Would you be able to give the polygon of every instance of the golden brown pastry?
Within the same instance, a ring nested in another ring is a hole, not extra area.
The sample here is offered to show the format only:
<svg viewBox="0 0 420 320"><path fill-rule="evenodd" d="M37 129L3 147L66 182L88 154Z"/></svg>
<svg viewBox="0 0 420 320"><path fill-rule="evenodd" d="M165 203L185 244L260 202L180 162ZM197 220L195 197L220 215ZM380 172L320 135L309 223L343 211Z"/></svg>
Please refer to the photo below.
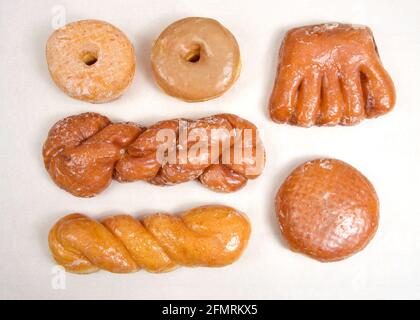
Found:
<svg viewBox="0 0 420 320"><path fill-rule="evenodd" d="M393 82L381 63L372 32L368 27L344 24L333 23L296 28L288 31L280 49L277 76L269 104L269 109L272 119L279 123L287 123L303 127L331 125L354 125L366 118L373 118L385 114L393 109L396 97Z"/></svg>
<svg viewBox="0 0 420 320"><path fill-rule="evenodd" d="M54 32L48 40L46 47L46 54L48 66L51 76L58 87L68 95L77 99L94 103L101 103L116 99L125 91L132 81L135 71L136 60L133 47L129 40L119 29L108 23L96 20L83 20L67 24Z"/></svg>
<svg viewBox="0 0 420 320"><path fill-rule="evenodd" d="M293 171L284 182L276 196L276 211L282 233L293 251L300 252L318 260L327 262L344 259L363 249L375 235L377 229L379 217L379 202L374 188L367 178L351 166L341 161L332 159L319 159L304 163Z"/></svg>
<svg viewBox="0 0 420 320"><path fill-rule="evenodd" d="M229 89L239 76L241 63L239 47L233 35L217 21L212 19L199 17L190 17L174 22L165 29L154 43L151 55L151 63L156 82L167 94L188 102L197 102L212 99L221 95Z"/></svg>
<svg viewBox="0 0 420 320"><path fill-rule="evenodd" d="M144 180L157 185L172 185L196 179L212 190L220 192L232 192L238 190L246 184L249 179L254 179L261 174L265 163L265 152L256 127L248 121L232 114L220 114L196 120L175 119L159 122L147 129L131 123L113 123L106 117L96 113L86 113L66 118L58 122L52 127L44 144L43 151L44 164L54 182L60 187L76 196L89 197L97 195L107 187L113 178L121 182ZM172 142L167 149L175 156L163 162L159 152L168 140L159 140L160 134L168 131L173 134ZM198 149L196 143L205 143L205 147Z"/></svg>
<svg viewBox="0 0 420 320"><path fill-rule="evenodd" d="M230 207L213 205L200 207L184 212L177 216L159 213L147 216L140 221L128 215L117 215L106 218L100 222L95 221L84 215L75 213L65 216L56 223L50 231L48 240L50 249L56 262L70 272L79 273L91 273L102 269L116 273L126 273L133 272L143 269L150 272L165 272L170 271L180 266L192 267L196 266L217 267L225 266L234 262L239 258L246 247L251 231L251 227L247 217L243 214Z"/></svg>

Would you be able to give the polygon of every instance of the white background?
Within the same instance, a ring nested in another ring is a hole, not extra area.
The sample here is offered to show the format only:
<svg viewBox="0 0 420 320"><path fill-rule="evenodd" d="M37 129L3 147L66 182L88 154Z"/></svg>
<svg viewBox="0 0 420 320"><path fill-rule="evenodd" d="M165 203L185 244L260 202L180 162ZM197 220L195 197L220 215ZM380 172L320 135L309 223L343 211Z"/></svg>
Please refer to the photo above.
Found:
<svg viewBox="0 0 420 320"><path fill-rule="evenodd" d="M127 1L11 1L0 0L0 13L0 298L98 298L168 299L225 298L235 299L324 298L420 298L420 170L419 125L420 109L418 77L420 73L420 1L407 1L302 1L228 1L224 0L190 1L137 0ZM77 198L56 187L43 167L41 148L50 127L61 118L87 111L100 112L117 121L136 121L147 126L159 120L180 117L196 118L221 112L231 112L253 121L261 130L267 150L267 164L263 175L240 191L232 194L217 194L194 182L167 188L161 188L142 182L123 184L115 182L99 196L89 199ZM59 217L72 212L82 212L97 218L122 212L138 216L162 210L176 212L196 206L211 203L230 205L248 214L254 229L248 248L238 263L222 268L181 268L168 274L152 274L142 271L127 276L102 272L85 276L66 274L66 290L55 290L51 287L53 262L47 246L47 235L50 227ZM384 65L391 75L397 88L397 106L389 115L351 127L317 128L306 129L276 124L269 119L266 107L275 75L278 48L285 31L294 26L331 21L368 24L373 30ZM302 162L320 156L339 158L353 165L368 177L375 186L381 202L381 216L379 229L374 239L363 252L341 262L324 264L290 251L282 242L275 219L273 204L275 193L291 169ZM131 87L119 100L106 104L94 105L69 98L56 87L49 77L43 48L52 30L53 7L57 5L64 5L67 22L88 18L103 19L122 29L133 43L137 54L137 71ZM240 78L231 90L218 99L200 103L188 104L165 95L154 83L149 62L151 43L168 24L187 16L205 16L217 19L234 34L240 44L243 66Z"/></svg>

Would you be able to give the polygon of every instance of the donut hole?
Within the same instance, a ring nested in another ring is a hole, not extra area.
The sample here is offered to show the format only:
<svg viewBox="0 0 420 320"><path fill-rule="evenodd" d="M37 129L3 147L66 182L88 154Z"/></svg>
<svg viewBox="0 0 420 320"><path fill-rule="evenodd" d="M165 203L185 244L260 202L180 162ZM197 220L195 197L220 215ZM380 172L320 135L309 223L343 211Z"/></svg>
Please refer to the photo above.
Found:
<svg viewBox="0 0 420 320"><path fill-rule="evenodd" d="M199 61L201 57L201 50L200 46L197 46L190 50L185 57L186 62L195 63Z"/></svg>
<svg viewBox="0 0 420 320"><path fill-rule="evenodd" d="M94 52L84 52L81 57L82 61L88 66L94 65L97 62L98 58L97 54Z"/></svg>

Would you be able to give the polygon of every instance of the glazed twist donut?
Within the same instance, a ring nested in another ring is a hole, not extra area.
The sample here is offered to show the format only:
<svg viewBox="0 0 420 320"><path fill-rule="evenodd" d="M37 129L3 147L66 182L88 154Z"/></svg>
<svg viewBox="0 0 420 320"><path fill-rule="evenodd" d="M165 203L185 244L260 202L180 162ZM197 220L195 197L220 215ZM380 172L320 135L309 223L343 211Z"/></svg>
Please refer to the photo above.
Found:
<svg viewBox="0 0 420 320"><path fill-rule="evenodd" d="M321 126L328 125L354 125L366 118L374 118L387 113L393 109L395 102L395 90L392 80L382 65L379 56L372 32L368 27L334 23L296 28L287 32L279 53L279 63L277 76L269 105L270 113L273 120L280 123L287 123L304 127L315 125Z"/></svg>
<svg viewBox="0 0 420 320"><path fill-rule="evenodd" d="M137 220L131 216L125 215L112 216L105 219L100 223L82 214L70 214L59 220L51 229L49 235L49 247L56 262L70 272L79 273L91 273L102 269L116 273L126 273L133 272L143 269L150 272L165 272L170 271L179 266L196 266L219 267L230 264L237 260L245 249L252 229L246 216L232 208L223 206L205 206L186 211L177 217L165 214L156 214L145 217L142 221Z"/></svg>
<svg viewBox="0 0 420 320"><path fill-rule="evenodd" d="M76 196L89 197L97 195L107 187L113 178L120 182L144 180L157 185L172 185L196 179L212 190L222 192L233 192L244 186L248 180L258 177L262 172L265 162L264 148L258 136L257 128L250 122L232 114L221 114L199 119L194 121L178 119L162 121L146 129L131 123L113 123L106 117L96 113L86 113L66 118L56 123L51 129L43 148L44 164L54 182L60 187ZM167 148L176 156L165 162L160 152L165 144L159 140L160 133L174 132L172 144ZM205 143L205 148L196 148L198 143Z"/></svg>

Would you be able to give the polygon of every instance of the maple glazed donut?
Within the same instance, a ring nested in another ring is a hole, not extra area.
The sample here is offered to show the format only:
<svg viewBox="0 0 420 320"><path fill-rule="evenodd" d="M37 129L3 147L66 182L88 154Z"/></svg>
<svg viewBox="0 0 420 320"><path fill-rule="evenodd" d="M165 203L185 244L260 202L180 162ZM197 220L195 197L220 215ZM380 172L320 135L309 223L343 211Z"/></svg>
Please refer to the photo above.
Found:
<svg viewBox="0 0 420 320"><path fill-rule="evenodd" d="M276 196L276 211L281 230L284 237L293 251L300 252L320 261L328 262L344 259L363 249L373 237L377 229L379 217L379 202L374 188L367 178L351 166L341 161L332 159L319 159L304 163L291 173L281 187Z"/></svg>
<svg viewBox="0 0 420 320"><path fill-rule="evenodd" d="M232 33L214 19L198 17L190 17L175 22L166 28L160 35L154 44L151 55L151 63L155 79L158 85L169 95L188 102L196 102L208 100L220 96L232 86L239 76L241 64L239 46Z"/></svg>
<svg viewBox="0 0 420 320"><path fill-rule="evenodd" d="M83 20L67 24L54 32L48 40L46 47L46 55L49 71L53 80L60 89L73 98L94 103L104 103L115 99L122 95L132 81L135 71L136 60L133 46L128 39L119 29L108 23L96 20Z"/></svg>

